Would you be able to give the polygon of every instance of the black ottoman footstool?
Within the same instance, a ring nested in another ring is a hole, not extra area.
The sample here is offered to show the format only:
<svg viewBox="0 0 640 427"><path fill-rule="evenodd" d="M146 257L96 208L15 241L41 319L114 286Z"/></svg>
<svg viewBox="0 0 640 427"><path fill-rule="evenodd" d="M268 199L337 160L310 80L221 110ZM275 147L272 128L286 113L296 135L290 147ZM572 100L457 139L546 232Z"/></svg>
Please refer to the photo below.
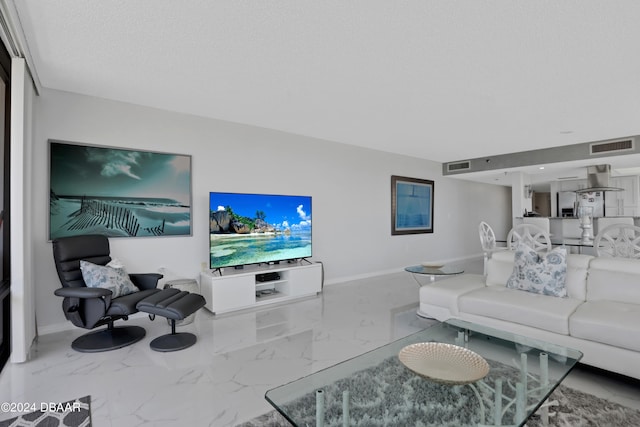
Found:
<svg viewBox="0 0 640 427"><path fill-rule="evenodd" d="M150 296L137 303L136 307L139 311L160 316L165 317L171 321L171 333L154 339L149 346L154 350L162 352L167 352L181 350L192 346L198 340L194 334L185 332L176 333L175 328L175 322L181 320L197 311L205 305L206 301L202 295L171 288L165 289Z"/></svg>

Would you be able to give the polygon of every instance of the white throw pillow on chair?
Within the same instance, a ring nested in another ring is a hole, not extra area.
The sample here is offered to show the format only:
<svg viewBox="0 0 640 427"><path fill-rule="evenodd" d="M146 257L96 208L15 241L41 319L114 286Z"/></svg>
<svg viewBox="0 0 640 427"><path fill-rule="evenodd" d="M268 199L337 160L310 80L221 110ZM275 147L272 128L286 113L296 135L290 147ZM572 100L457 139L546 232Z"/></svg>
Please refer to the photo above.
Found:
<svg viewBox="0 0 640 427"><path fill-rule="evenodd" d="M116 298L125 295L140 291L131 281L126 271L123 267L114 267L97 265L87 261L81 260L80 267L85 284L89 287L96 287L111 290L112 294L112 298Z"/></svg>

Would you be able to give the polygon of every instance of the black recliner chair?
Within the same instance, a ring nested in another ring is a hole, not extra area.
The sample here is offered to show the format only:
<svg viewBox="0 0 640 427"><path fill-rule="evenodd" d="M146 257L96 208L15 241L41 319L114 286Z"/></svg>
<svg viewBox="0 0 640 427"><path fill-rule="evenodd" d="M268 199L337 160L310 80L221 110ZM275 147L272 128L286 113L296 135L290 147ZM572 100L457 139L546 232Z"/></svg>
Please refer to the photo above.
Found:
<svg viewBox="0 0 640 427"><path fill-rule="evenodd" d="M63 298L62 306L65 316L76 326L87 329L93 329L104 325L108 327L81 336L73 341L72 348L80 352L99 352L121 348L141 340L147 334L144 328L136 326L113 327L113 321L120 319L127 320L128 316L137 312L136 303L160 291L157 287L158 282L163 276L157 273L137 274L128 274L131 280L141 291L113 298L109 289L86 287L80 268L80 261L84 260L99 265L105 265L111 261L108 237L101 235L85 235L60 238L53 241L53 254L57 272L63 287L55 290L54 294Z"/></svg>

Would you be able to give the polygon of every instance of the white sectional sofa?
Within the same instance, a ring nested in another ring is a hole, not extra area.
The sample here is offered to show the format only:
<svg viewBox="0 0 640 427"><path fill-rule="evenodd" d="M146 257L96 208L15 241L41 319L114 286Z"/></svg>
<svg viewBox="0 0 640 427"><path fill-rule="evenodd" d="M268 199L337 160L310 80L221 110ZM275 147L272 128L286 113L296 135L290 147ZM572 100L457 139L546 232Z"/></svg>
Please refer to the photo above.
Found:
<svg viewBox="0 0 640 427"><path fill-rule="evenodd" d="M515 251L495 252L487 265L487 276L472 274L463 274L422 286L420 290L420 302L419 315L443 321L449 319L460 319L580 350L584 355L582 363L635 378L640 379L640 260L592 257L588 255L568 254L566 279L567 297L558 297L507 288L506 284L513 271Z"/></svg>

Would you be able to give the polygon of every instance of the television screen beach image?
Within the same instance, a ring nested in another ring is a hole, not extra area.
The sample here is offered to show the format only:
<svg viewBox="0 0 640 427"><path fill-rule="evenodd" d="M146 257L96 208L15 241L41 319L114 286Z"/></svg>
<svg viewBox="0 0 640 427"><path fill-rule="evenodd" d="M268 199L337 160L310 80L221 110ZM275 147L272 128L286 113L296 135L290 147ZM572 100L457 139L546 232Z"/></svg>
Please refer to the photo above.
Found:
<svg viewBox="0 0 640 427"><path fill-rule="evenodd" d="M312 243L311 196L305 196L210 192L209 209L210 253L210 268L215 269L225 267L265 263L306 258L312 256Z"/></svg>
<svg viewBox="0 0 640 427"><path fill-rule="evenodd" d="M130 237L191 235L191 156L74 144L50 140L50 171L49 238L53 240L60 237L91 234L100 234L112 237Z"/></svg>

